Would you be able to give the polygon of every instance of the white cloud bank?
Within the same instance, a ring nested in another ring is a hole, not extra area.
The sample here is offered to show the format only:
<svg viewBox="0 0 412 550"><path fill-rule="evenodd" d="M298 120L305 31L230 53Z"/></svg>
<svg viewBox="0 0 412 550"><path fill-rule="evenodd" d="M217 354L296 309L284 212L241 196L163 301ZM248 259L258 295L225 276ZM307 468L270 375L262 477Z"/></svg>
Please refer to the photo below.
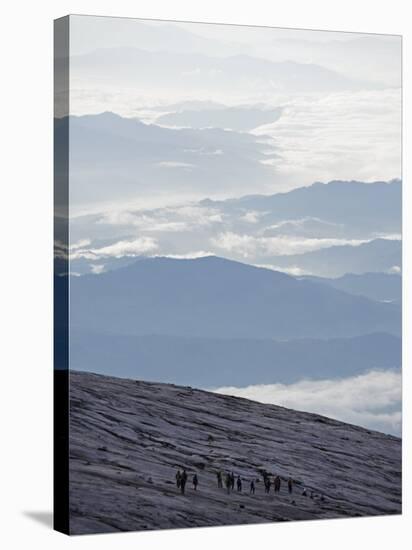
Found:
<svg viewBox="0 0 412 550"><path fill-rule="evenodd" d="M309 276L314 274L307 270L303 269L298 266L293 266L287 267L279 266L268 264L252 264L257 267L274 271L281 272L297 277L304 276Z"/></svg>
<svg viewBox="0 0 412 550"><path fill-rule="evenodd" d="M102 213L100 218L97 224L106 224L116 226L121 226L133 228L137 228L141 231L160 232L180 232L208 226L218 223L222 223L223 219L223 215L219 210L212 208L208 208L189 203L177 205L173 207L167 207L150 210L131 211L129 210L113 210Z"/></svg>
<svg viewBox="0 0 412 550"><path fill-rule="evenodd" d="M116 258L127 257L132 257L155 252L158 248L158 244L156 240L150 237L140 237L133 240L122 240L110 245L98 248L83 247L77 243L73 250L73 245L71 248L70 259L72 260L77 259L98 260L102 258L108 258L112 257Z"/></svg>
<svg viewBox="0 0 412 550"><path fill-rule="evenodd" d="M401 90L392 88L383 90L318 94L295 97L286 97L283 103L282 115L278 121L261 127L251 132L256 134L271 135L277 147L278 157L271 161L276 167L278 174L291 177L291 181L311 181L339 179L344 180L357 179L363 181L387 180L400 176L401 158Z"/></svg>
<svg viewBox="0 0 412 550"><path fill-rule="evenodd" d="M242 388L232 387L224 387L217 389L216 393L231 395L250 399L264 403L274 404L297 410L305 411L319 414L339 420L383 432L397 435L401 435L401 417L402 381L400 372L392 369L387 371L372 371L358 376L335 380L322 380L318 381L304 380L291 384L254 385Z"/></svg>
<svg viewBox="0 0 412 550"><path fill-rule="evenodd" d="M163 257L175 259L195 259L207 257L212 256L214 256L213 252L200 250L201 251L195 251L182 254L161 254L154 256L157 257Z"/></svg>
<svg viewBox="0 0 412 550"><path fill-rule="evenodd" d="M220 234L216 237L211 239L211 244L217 248L223 251L237 254L245 258L260 256L283 255L291 255L304 253L334 246L345 245L358 246L369 241L371 239L348 239L326 238L314 238L294 237L286 235L281 235L274 237L258 237L246 234L239 234L229 231Z"/></svg>

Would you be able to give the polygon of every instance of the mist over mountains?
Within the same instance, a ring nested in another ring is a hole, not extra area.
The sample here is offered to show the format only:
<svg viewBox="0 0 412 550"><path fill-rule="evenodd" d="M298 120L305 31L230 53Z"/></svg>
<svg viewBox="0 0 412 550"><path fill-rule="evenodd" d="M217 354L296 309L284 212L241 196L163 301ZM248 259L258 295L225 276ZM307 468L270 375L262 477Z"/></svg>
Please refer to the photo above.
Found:
<svg viewBox="0 0 412 550"><path fill-rule="evenodd" d="M91 25L81 17L73 16L74 20L73 30L72 53L78 56L101 50L124 48L132 48L149 52L163 52L167 43L167 50L176 54L184 54L188 52L216 57L229 57L242 54L278 62L292 59L303 64L311 61L345 75L375 84L390 86L400 86L400 66L398 55L400 40L398 36L384 35L376 35L321 33L306 32L299 29L287 29L263 27L258 28L226 25L222 26L197 23L193 24L174 22L125 19L100 18L97 25Z"/></svg>
<svg viewBox="0 0 412 550"><path fill-rule="evenodd" d="M250 134L223 130L219 128L197 129L171 129L143 123L138 120L123 118L112 113L97 114L70 118L71 184L71 201L74 206L114 203L134 199L141 194L163 194L165 199L173 188L175 195L195 195L205 189L215 192L220 188L220 178L224 177L226 189L233 192L249 184L252 179L257 179L263 185L272 181L275 176L273 168L261 163L277 155L273 149L269 151L264 139ZM57 162L64 150L59 151L59 134L64 125L56 126ZM194 181L199 189L193 188Z"/></svg>
<svg viewBox="0 0 412 550"><path fill-rule="evenodd" d="M201 256L214 255L278 270L283 270L296 275L312 275L324 277L340 277L348 273L362 274L367 272L400 273L402 268L401 221L399 214L401 207L401 181L395 180L391 182L366 183L337 181L326 184L319 183L285 193L248 196L220 201L208 199L152 208L125 207L72 218L69 226L72 241L71 272L80 274L116 268L131 263L137 256L172 256L178 258L195 258ZM93 192L93 177L81 194Z"/></svg>
<svg viewBox="0 0 412 550"><path fill-rule="evenodd" d="M209 108L197 109L180 109L176 112L165 113L156 118L156 124L171 126L198 128L216 127L234 130L235 131L248 131L268 123L276 122L281 117L281 108L273 109L262 108L251 106L227 107L220 105Z"/></svg>
<svg viewBox="0 0 412 550"><path fill-rule="evenodd" d="M328 92L381 87L362 80L349 78L335 71L313 63L302 63L291 61L276 62L243 54L226 57L216 57L188 52L184 53L175 53L168 51L150 51L127 47L99 49L82 55L71 56L71 68L75 73L77 78L87 78L89 82L106 84L108 75L118 82L132 87L139 86L144 89L150 88L156 85L171 87L171 94L176 89L186 86L192 91L197 89L202 93L218 88L229 92L237 87L243 90L253 92L259 89L294 92Z"/></svg>
<svg viewBox="0 0 412 550"><path fill-rule="evenodd" d="M389 272L393 267L400 271L402 259L402 242L398 240L377 239L357 246L345 245L335 246L321 250L311 251L304 254L297 255L279 256L272 258L273 263L280 268L284 268L298 266L303 272L312 273L321 273L327 277L339 277L347 273L362 274L369 271L376 272Z"/></svg>
<svg viewBox="0 0 412 550"><path fill-rule="evenodd" d="M401 185L398 180L389 183L333 182L268 196L249 196L221 201L206 200L167 207L122 210L77 217L71 220L70 277L71 298L70 353L73 368L105 374L208 388L219 388L261 400L275 388L292 398L304 379L323 386L334 382L343 388L346 381L350 392L359 375L372 385L375 372L382 373L380 384L401 366L401 281L402 249L396 212L400 205ZM360 415L365 425L399 433L397 385L399 378L394 378L390 405L380 404L376 411ZM336 417L351 416L357 401L347 409L340 407ZM301 202L306 202L308 215L302 217ZM277 271L297 269L294 277ZM209 255L223 251L227 259ZM308 410L313 410L309 400L302 400ZM57 285L64 284L65 276L57 278ZM300 254L290 254L294 250L308 250ZM170 257L161 257L164 249ZM377 388L374 396L385 390ZM372 212L380 212L375 220ZM382 231L386 238L377 238ZM252 263L268 267L253 267Z"/></svg>
<svg viewBox="0 0 412 550"><path fill-rule="evenodd" d="M354 224L358 231L377 231L377 227L383 223L382 232L399 232L401 227L401 219L399 215L402 197L400 180L394 180L390 182L381 182L367 183L356 181L331 181L326 185L319 182L284 193L277 193L269 196L253 195L230 199L221 202L205 201L208 206L219 205L229 210L246 210L268 212L268 219L273 222L284 220L312 218L324 220L330 223L343 224L347 232Z"/></svg>
<svg viewBox="0 0 412 550"><path fill-rule="evenodd" d="M314 392L319 402L333 401L333 387L351 396L346 408L358 413L365 396L354 391L359 384L372 389L361 421L366 425L399 433L400 407L402 233L400 163L401 94L399 37L359 35L102 18L90 19L73 16L71 30L70 85L70 119L56 119L56 167L64 158L68 122L70 141L70 243L64 243L65 219L56 217L56 289L70 284L70 357L74 368L119 376L182 383L204 388L221 387L247 397L269 395L274 404L281 391L300 396L305 407ZM57 204L63 206L67 196L56 194Z"/></svg>

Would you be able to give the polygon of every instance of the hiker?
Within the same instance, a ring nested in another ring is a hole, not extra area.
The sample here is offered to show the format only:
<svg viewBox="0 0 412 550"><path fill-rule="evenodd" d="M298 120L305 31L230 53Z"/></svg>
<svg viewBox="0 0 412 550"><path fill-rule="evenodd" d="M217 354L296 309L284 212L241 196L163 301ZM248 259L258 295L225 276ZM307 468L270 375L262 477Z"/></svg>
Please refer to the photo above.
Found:
<svg viewBox="0 0 412 550"><path fill-rule="evenodd" d="M197 474L194 474L192 484L193 482L193 486L194 490L197 490L198 480Z"/></svg>
<svg viewBox="0 0 412 550"><path fill-rule="evenodd" d="M251 494L255 494L255 484L253 479L250 483L250 492Z"/></svg>
<svg viewBox="0 0 412 550"><path fill-rule="evenodd" d="M235 482L235 477L233 472L232 470L231 477L231 489L234 490Z"/></svg>
<svg viewBox="0 0 412 550"><path fill-rule="evenodd" d="M288 482L288 490L289 494L292 494L293 488L293 481L291 477L289 477Z"/></svg>
<svg viewBox="0 0 412 550"><path fill-rule="evenodd" d="M274 490L275 492L279 492L280 491L281 483L281 479L279 475L278 474L275 478L274 483Z"/></svg>
<svg viewBox="0 0 412 550"><path fill-rule="evenodd" d="M306 497L307 496L307 492L306 488L304 488L302 493L303 494L301 495Z"/></svg>
<svg viewBox="0 0 412 550"><path fill-rule="evenodd" d="M241 475L238 475L237 480L237 491L240 492L242 491L242 482L240 476Z"/></svg>
<svg viewBox="0 0 412 550"><path fill-rule="evenodd" d="M181 474L180 470L178 470L175 477L176 477L176 482L177 488L180 488L181 480Z"/></svg>
<svg viewBox="0 0 412 550"><path fill-rule="evenodd" d="M181 494L184 494L185 492L185 487L187 480L187 474L185 469L184 469L182 474L181 475L180 484Z"/></svg>
<svg viewBox="0 0 412 550"><path fill-rule="evenodd" d="M225 479L225 483L228 495L230 493L231 483L231 477L230 473L227 473Z"/></svg>
<svg viewBox="0 0 412 550"><path fill-rule="evenodd" d="M263 475L263 479L264 483L265 493L269 493L270 489L271 481L270 483L270 478L267 472L264 472Z"/></svg>
<svg viewBox="0 0 412 550"><path fill-rule="evenodd" d="M218 471L217 474L217 480L218 488L222 488L223 487L222 480L222 475L221 471Z"/></svg>

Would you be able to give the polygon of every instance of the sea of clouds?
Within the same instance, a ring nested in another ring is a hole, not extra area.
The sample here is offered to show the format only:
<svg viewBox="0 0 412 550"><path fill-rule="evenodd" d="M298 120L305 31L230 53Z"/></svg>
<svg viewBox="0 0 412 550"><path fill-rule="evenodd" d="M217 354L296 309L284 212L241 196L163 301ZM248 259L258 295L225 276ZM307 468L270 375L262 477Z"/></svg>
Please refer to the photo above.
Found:
<svg viewBox="0 0 412 550"><path fill-rule="evenodd" d="M357 376L333 380L304 380L291 384L252 385L247 387L223 387L213 390L217 393L247 398L264 403L278 405L293 409L319 414L349 423L395 435L400 436L402 429L402 409L401 405L402 391L402 379L400 370L387 370L385 371L372 371Z"/></svg>

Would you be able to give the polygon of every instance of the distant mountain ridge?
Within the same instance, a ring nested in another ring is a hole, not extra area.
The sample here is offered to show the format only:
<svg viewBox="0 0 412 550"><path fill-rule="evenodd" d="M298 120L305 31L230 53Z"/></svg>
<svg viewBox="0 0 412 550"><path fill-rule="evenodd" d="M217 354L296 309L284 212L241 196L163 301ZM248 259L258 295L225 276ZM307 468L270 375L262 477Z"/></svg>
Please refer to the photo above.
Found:
<svg viewBox="0 0 412 550"><path fill-rule="evenodd" d="M241 387L258 384L290 384L303 379L318 380L329 380L349 377L379 369L399 369L401 365L402 346L399 338L388 334L371 334L349 338L322 340L307 339L288 341L280 341L245 338L237 339L182 337L155 335L142 336L138 335L96 334L85 331L72 330L70 334L70 356L73 369L150 381L173 383L208 389L234 385Z"/></svg>
<svg viewBox="0 0 412 550"><path fill-rule="evenodd" d="M369 183L336 181L325 184L317 183L310 186L272 195L256 195L224 200L205 199L198 202L185 202L175 207L130 209L112 223L105 212L73 218L71 222L71 235L73 242L91 239L94 248L122 240L131 240L138 234L149 235L158 241L156 255L195 256L198 251L207 251L215 255L281 270L288 270L292 273L336 278L348 273L360 274L370 272L402 272L401 212L402 184L399 179L388 182ZM185 185L193 175L189 175L191 156L197 156L202 159L213 158L213 171L222 168L219 151L194 147L190 135L191 130L179 131L151 126L107 114L89 121L104 131L108 124L112 138L118 131L126 139L143 128L142 143L150 133L153 139L148 141L154 155L147 168L152 175L158 171L165 190L175 178ZM170 160L171 166L162 166L157 143L164 130L170 140L169 132L182 132L180 147L184 155L178 163ZM81 194L94 198L98 179L99 192L104 197L106 184L112 190L109 165L102 164L102 179L95 173L81 189ZM83 273L91 270L84 258L73 263L73 271ZM291 251L295 244L304 250L307 242L310 251L289 255L287 239L291 239ZM253 163L261 161L254 153L255 159L244 159L249 168L238 166L245 177ZM219 141L219 147L225 148L236 133L218 130L216 134L226 141L227 134L231 137L225 146ZM133 157L136 168L140 161L134 154L135 147L139 150L139 140L133 140L133 148L126 155ZM107 258L107 270L122 262L115 258ZM134 186L126 181L116 181L131 193ZM169 234L167 228L169 223L183 228ZM74 123L80 125L77 131L81 131L82 125L89 117L81 117ZM236 147L245 139L242 147L249 148L248 138L240 137ZM246 257L241 243L248 239L249 243ZM127 177L133 178L137 172L132 170ZM79 151L79 159L85 154L92 154ZM140 176L144 171L142 164L139 169ZM238 182L233 171L233 183ZM330 239L328 245L320 239ZM230 242L225 244L226 233ZM164 231L155 228L164 226ZM82 139L86 140L87 131Z"/></svg>
<svg viewBox="0 0 412 550"><path fill-rule="evenodd" d="M219 174L225 174L227 188L235 190L249 184L251 177L264 183L273 181L274 169L259 162L275 155L275 151L267 156L268 146L259 138L251 134L224 130L219 128L207 129L186 128L178 130L144 123L137 119L125 118L108 111L95 115L71 116L69 120L70 136L71 204L96 204L136 197L141 193L171 192L172 187L175 194L193 192L194 181L220 189ZM55 131L56 139L56 163L63 162L65 152L65 119L56 119Z"/></svg>
<svg viewBox="0 0 412 550"><path fill-rule="evenodd" d="M357 235L361 232L375 232L376 237L383 233L401 233L402 227L402 182L398 178L389 182L379 181L371 183L338 180L325 183L316 182L308 186L295 188L290 191L267 195L246 195L242 197L220 201L206 199L200 202L206 206L213 206L229 212L239 210L261 211L265 214L263 218L265 223L287 220L299 220L311 217L326 221L330 223L343 224L345 230L344 234L348 237L354 234L354 228Z"/></svg>
<svg viewBox="0 0 412 550"><path fill-rule="evenodd" d="M128 266L95 276L73 277L71 281L71 328L96 332L120 334L161 334L166 335L229 338L237 337L283 339L348 337L375 332L386 332L396 335L400 334L401 319L399 307L392 304L378 303L359 296L354 296L324 285L296 279L285 274L215 257L207 257L194 260L179 260L168 258L142 259Z"/></svg>
<svg viewBox="0 0 412 550"><path fill-rule="evenodd" d="M335 71L313 63L302 63L291 61L274 61L242 54L225 57L214 57L192 52L176 53L169 51L147 51L143 49L126 47L101 48L89 53L71 56L71 67L77 78L89 77L89 82L104 80L109 70L112 78L116 78L121 84L140 85L141 87L166 84L170 87L172 82L178 82L180 87L186 84L192 90L198 89L204 91L216 90L217 85L222 91L241 85L245 90L254 90L263 86L273 90L293 92L328 92L345 90L349 91L382 88L382 86L347 77Z"/></svg>
<svg viewBox="0 0 412 550"><path fill-rule="evenodd" d="M303 278L324 284L328 284L336 288L352 294L364 296L374 300L401 303L402 295L402 278L400 274L396 274L372 272L372 273L355 274L349 273L341 277L333 279L309 276Z"/></svg>
<svg viewBox="0 0 412 550"><path fill-rule="evenodd" d="M388 272L394 269L402 270L402 244L401 240L381 239L376 239L356 246L348 245L339 245L295 255L275 256L271 257L272 264L280 268L287 268L297 266L302 270L311 273L321 273L326 277L339 277L347 273L356 274L362 274L368 272Z"/></svg>

